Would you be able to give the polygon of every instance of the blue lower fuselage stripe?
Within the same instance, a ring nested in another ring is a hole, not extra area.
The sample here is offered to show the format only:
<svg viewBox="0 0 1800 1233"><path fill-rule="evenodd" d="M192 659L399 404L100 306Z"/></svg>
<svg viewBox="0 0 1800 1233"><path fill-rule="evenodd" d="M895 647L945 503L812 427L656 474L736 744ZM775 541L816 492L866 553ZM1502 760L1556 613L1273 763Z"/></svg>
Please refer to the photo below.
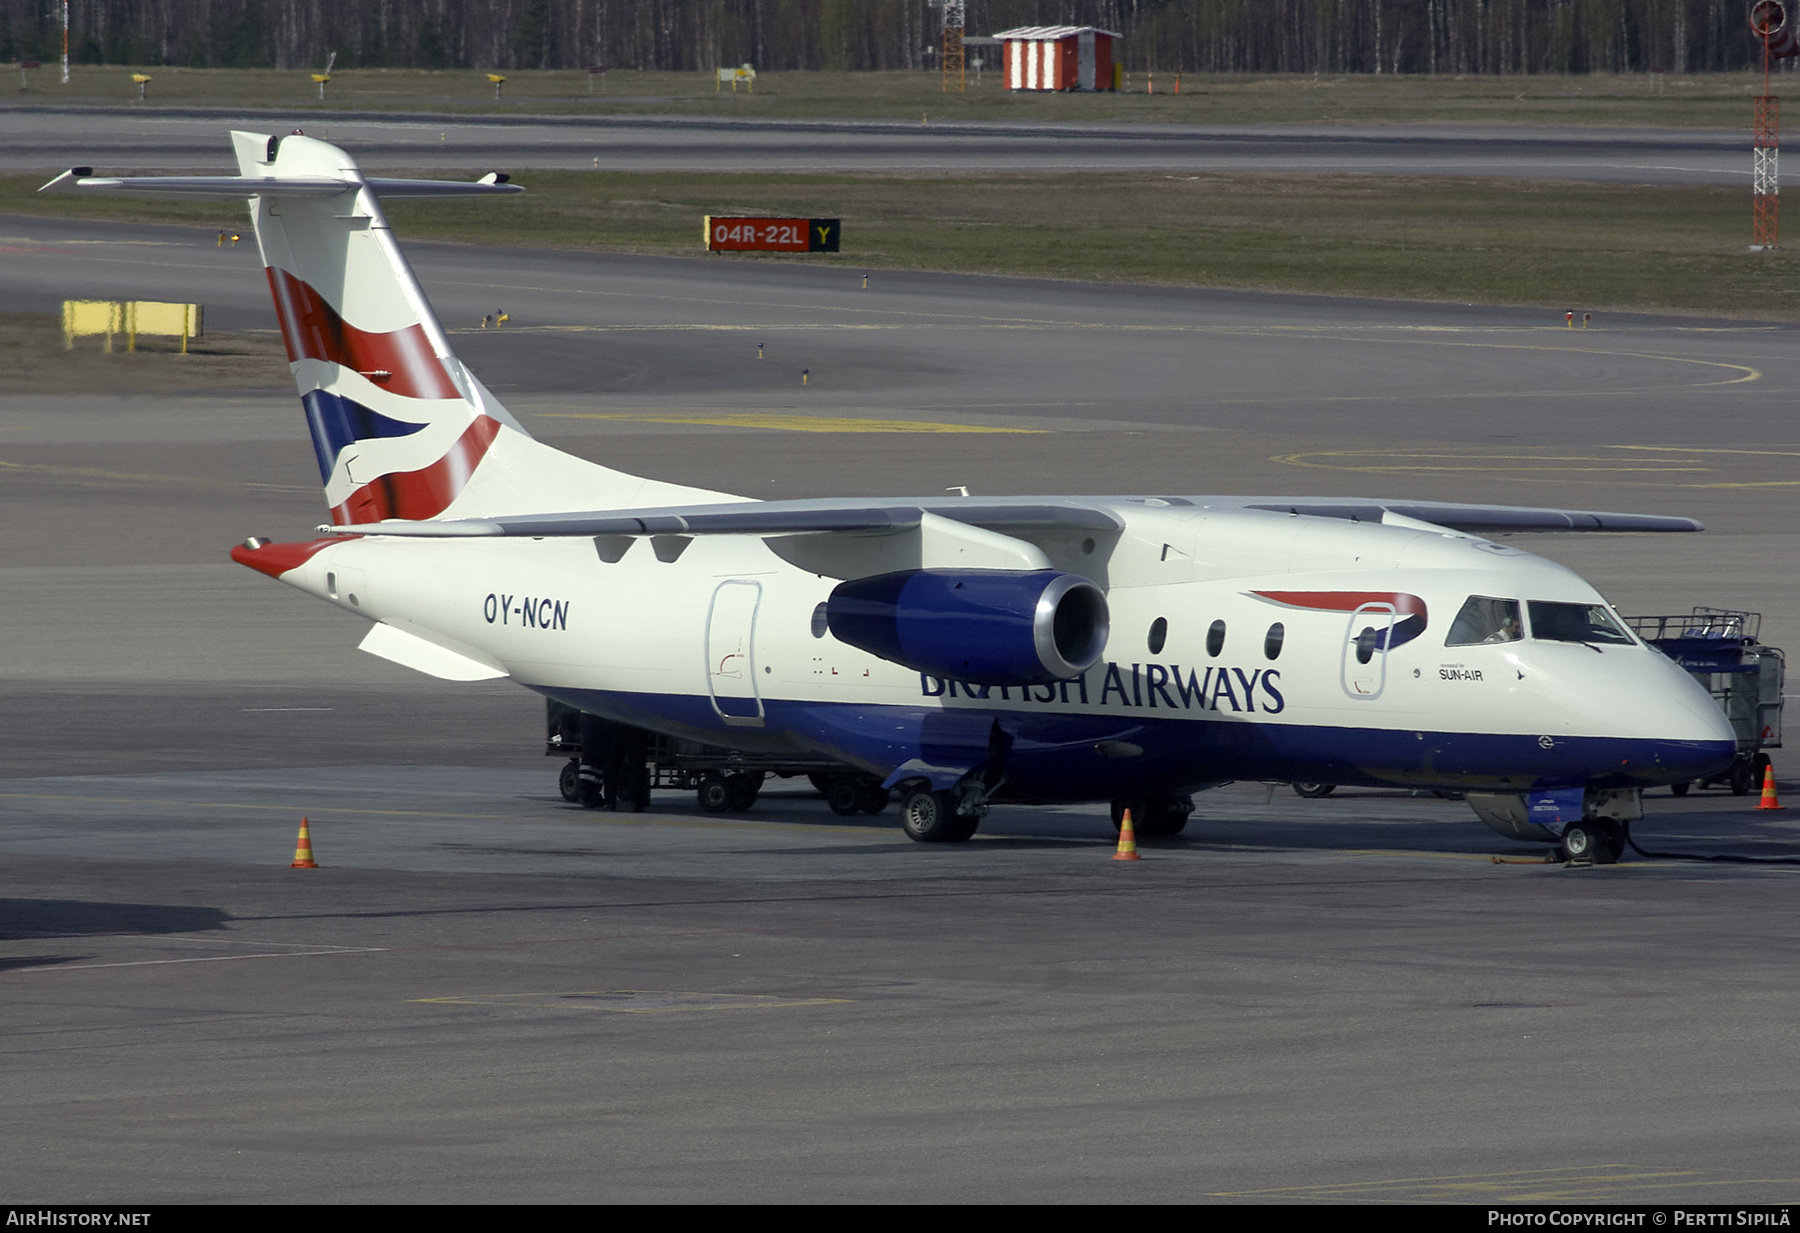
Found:
<svg viewBox="0 0 1800 1233"><path fill-rule="evenodd" d="M1083 801L1180 792L1231 779L1516 792L1539 787L1588 785L1605 788L1661 785L1701 778L1728 766L1737 751L1731 742L1420 731L1279 722L1169 719L981 708L952 708L762 699L765 728L726 725L709 697L537 687L564 702L613 719L716 745L763 752L825 754L884 775L915 758L932 766L973 767L987 760L996 723L1009 746L1004 763L1008 780L1023 796L1046 801Z"/></svg>

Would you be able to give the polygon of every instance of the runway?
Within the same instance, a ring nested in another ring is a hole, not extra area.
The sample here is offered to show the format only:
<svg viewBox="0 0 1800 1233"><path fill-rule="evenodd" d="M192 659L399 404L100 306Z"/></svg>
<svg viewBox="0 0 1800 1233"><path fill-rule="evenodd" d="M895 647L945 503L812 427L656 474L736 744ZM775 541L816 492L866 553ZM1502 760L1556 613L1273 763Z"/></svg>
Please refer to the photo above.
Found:
<svg viewBox="0 0 1800 1233"><path fill-rule="evenodd" d="M324 511L293 389L264 382L157 391L9 389L0 405L0 472L10 533L0 541L0 869L0 1139L20 1201L647 1201L1778 1202L1796 1190L1792 868L1644 860L1584 872L1493 861L1542 855L1494 836L1455 801L1350 791L1319 802L1249 784L1203 794L1188 833L1116 865L1103 811L1001 809L957 850L906 843L889 815L847 823L798 781L777 781L749 815L712 817L670 792L645 815L592 814L562 805L534 697L500 684L446 685L355 652L362 624L224 561L245 534L305 537ZM1530 310L878 273L849 266L407 246L463 357L538 436L611 466L763 497L853 493L1278 492L1409 496L1697 515L1706 535L1520 538L1521 545L1576 566L1627 612L1723 605L1764 611L1766 641L1797 647L1800 332L1786 325L1655 317L1597 318L1586 332ZM255 252L193 231L0 218L0 289L10 312L51 312L63 298L196 299L214 332L274 328ZM1635 833L1650 851L1800 855L1794 823L1710 791L1652 798ZM300 816L310 818L321 870L287 869Z"/></svg>
<svg viewBox="0 0 1800 1233"><path fill-rule="evenodd" d="M491 167L509 171L553 170L756 172L955 172L1111 171L1340 173L1570 179L1662 184L1750 184L1749 134L1740 130L1640 129L1465 124L1317 125L1028 124L744 119L639 116L511 117L411 114L401 117L350 112L44 107L4 106L8 163L14 170L54 173L74 164L112 171L230 172L227 130L284 133L298 128L341 144L368 170Z"/></svg>

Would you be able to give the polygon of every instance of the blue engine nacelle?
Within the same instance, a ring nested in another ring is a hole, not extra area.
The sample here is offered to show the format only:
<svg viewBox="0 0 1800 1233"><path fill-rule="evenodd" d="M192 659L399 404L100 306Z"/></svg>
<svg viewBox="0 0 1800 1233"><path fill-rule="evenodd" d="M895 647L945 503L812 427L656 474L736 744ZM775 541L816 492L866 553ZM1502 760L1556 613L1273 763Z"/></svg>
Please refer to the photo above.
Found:
<svg viewBox="0 0 1800 1233"><path fill-rule="evenodd" d="M835 588L825 608L830 632L841 641L925 674L990 685L1034 684L1079 676L1103 655L1110 627L1105 593L1087 578L1055 571L923 570L899 572L846 581Z"/></svg>

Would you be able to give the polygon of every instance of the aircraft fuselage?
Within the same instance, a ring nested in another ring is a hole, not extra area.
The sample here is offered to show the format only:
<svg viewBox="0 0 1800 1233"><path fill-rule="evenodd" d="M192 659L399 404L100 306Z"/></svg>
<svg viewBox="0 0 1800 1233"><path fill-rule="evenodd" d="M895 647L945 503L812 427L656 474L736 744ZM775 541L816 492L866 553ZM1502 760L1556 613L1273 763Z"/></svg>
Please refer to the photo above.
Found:
<svg viewBox="0 0 1800 1233"><path fill-rule="evenodd" d="M999 738L1009 788L1027 800L1070 801L1178 794L1227 780L1260 779L1510 792L1546 787L1642 787L1691 780L1730 760L1735 747L1719 710L1684 671L1634 638L1608 644L1533 636L1449 645L1453 619L1472 597L1563 605L1605 605L1597 591L1569 570L1502 543L1435 530L1206 507L1203 497L1182 508L1128 499L1090 501L1124 523L1117 539L1076 535L1045 545L1055 565L1104 584L1112 620L1103 658L1075 678L1021 685L969 682L912 670L837 640L821 617L838 579L795 566L755 535L696 536L672 546L644 537L606 554L588 537L486 540L367 537L332 542L280 578L350 610L488 663L528 687L621 722L737 748L826 754L890 779L910 769L944 783L990 757Z"/></svg>

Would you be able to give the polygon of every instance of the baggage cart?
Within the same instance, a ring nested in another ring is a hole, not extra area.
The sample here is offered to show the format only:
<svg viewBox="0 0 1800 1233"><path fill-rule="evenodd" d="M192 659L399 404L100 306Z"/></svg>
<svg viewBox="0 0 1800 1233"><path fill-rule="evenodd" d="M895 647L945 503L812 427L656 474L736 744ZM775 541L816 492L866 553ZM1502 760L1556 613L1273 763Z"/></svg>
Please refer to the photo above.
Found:
<svg viewBox="0 0 1800 1233"><path fill-rule="evenodd" d="M891 796L876 777L855 767L825 757L752 753L669 736L604 720L611 736L628 751L613 760L613 782L609 783L600 762L593 763L590 782L584 785L582 775L581 710L552 699L547 701L546 755L566 759L558 774L558 788L565 801L603 808L643 809L652 789L694 791L700 808L707 812L741 812L752 807L765 781L770 777L787 778L805 775L838 815L881 813Z"/></svg>
<svg viewBox="0 0 1800 1233"><path fill-rule="evenodd" d="M1759 643L1761 613L1697 606L1688 614L1625 617L1626 623L1642 640L1669 655L1707 689L1728 719L1737 738L1738 756L1727 773L1698 783L1699 788L1726 782L1734 795L1745 795L1759 787L1770 761L1767 750L1780 747L1785 658L1782 650ZM1674 785L1676 795L1685 794L1690 785Z"/></svg>

